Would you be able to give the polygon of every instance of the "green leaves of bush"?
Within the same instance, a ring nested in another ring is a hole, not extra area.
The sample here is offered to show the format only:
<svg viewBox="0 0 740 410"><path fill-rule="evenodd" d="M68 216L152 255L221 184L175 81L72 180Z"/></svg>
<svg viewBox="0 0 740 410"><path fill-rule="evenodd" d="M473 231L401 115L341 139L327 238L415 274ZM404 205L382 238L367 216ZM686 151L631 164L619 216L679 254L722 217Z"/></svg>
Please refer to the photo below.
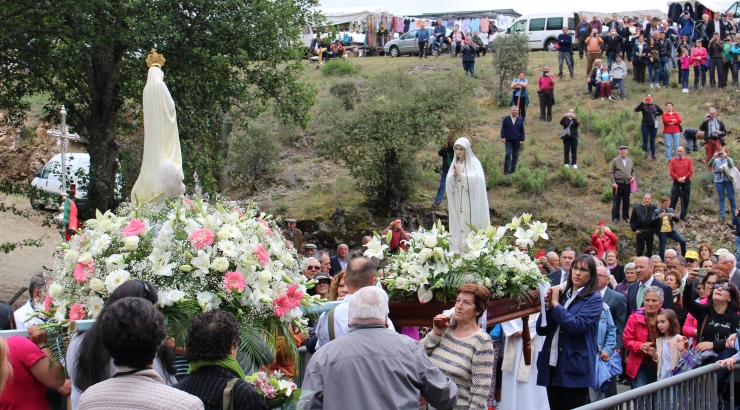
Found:
<svg viewBox="0 0 740 410"><path fill-rule="evenodd" d="M514 173L509 176L511 182L520 192L537 193L541 193L545 190L546 186L547 177L544 169L540 168L533 171L521 165Z"/></svg>
<svg viewBox="0 0 740 410"><path fill-rule="evenodd" d="M426 147L427 142L444 140L449 135L455 135L469 126L471 115L477 108L472 98L474 83L461 72L456 71L447 76L421 79L405 72L389 72L368 81L368 87L361 101L353 110L344 112L344 103L338 99L330 100L319 108L319 117L325 120L315 147L319 155L325 158L343 162L349 170L355 185L368 202L375 204L381 211L397 209L413 195L419 178L420 166L415 154ZM454 110L449 107L454 101Z"/></svg>
<svg viewBox="0 0 740 410"><path fill-rule="evenodd" d="M329 77L332 76L346 76L355 74L360 71L351 63L347 59L341 58L334 58L325 63L321 69L321 73L325 76Z"/></svg>
<svg viewBox="0 0 740 410"><path fill-rule="evenodd" d="M251 183L260 175L275 169L282 149L270 128L256 122L245 129L238 129L232 132L229 141L229 149L227 165L232 181L239 183Z"/></svg>
<svg viewBox="0 0 740 410"><path fill-rule="evenodd" d="M329 92L331 95L341 100L344 106L345 110L349 111L354 109L354 105L355 99L358 94L358 90L354 82L348 81L334 84L330 87Z"/></svg>
<svg viewBox="0 0 740 410"><path fill-rule="evenodd" d="M491 48L496 51L492 52L493 58L493 65L497 87L494 98L502 106L507 106L510 99L510 89L507 85L516 77L519 71L526 70L528 63L530 53L528 43L528 36L525 34L513 33L505 36L497 36L490 44Z"/></svg>

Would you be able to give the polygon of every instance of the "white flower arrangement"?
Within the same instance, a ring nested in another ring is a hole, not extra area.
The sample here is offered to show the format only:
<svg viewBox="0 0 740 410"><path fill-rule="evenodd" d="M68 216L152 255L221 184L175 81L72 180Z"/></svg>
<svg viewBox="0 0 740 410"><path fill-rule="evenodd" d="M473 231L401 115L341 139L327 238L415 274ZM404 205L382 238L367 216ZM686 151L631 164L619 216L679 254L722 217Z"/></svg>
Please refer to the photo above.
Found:
<svg viewBox="0 0 740 410"><path fill-rule="evenodd" d="M422 228L410 234L410 240L406 241L407 251L400 250L396 255L388 255L387 245L382 245L377 234L369 244L364 256L373 256L382 260L386 273L382 280L392 300L405 300L416 297L423 304L435 298L439 300L454 300L458 287L466 283L476 283L486 286L491 293L491 299L500 299L506 297L518 297L536 289L538 283L546 280L529 254L519 250L520 245L531 249L539 239L547 240L547 224L536 221L530 222L531 214L524 214L505 226L495 227L489 226L476 232L472 231L465 240L467 251L461 255L455 254L449 250L449 235L440 221L429 230Z"/></svg>
<svg viewBox="0 0 740 410"><path fill-rule="evenodd" d="M169 324L187 322L199 311L222 309L232 312L247 335L256 328L273 335L278 328L293 324L303 329L307 323L299 307L319 302L318 296L309 296L306 291L314 285L301 274L296 251L286 247L279 228L270 215L258 212L251 207L245 209L232 202L209 204L196 199L180 198L162 206L123 204L117 213L100 213L67 243L60 245L61 255L56 259L46 302L42 313L50 318L46 327L64 329L70 321L96 318L109 295L119 286L129 280L142 280L153 284L158 293L158 304Z"/></svg>

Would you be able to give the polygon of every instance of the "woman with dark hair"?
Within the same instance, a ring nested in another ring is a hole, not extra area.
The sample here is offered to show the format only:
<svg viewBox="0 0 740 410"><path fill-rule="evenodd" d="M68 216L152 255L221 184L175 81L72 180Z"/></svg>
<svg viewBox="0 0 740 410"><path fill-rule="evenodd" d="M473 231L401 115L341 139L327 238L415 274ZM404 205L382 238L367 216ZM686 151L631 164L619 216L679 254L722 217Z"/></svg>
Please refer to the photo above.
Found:
<svg viewBox="0 0 740 410"><path fill-rule="evenodd" d="M79 410L100 410L116 408L129 408L143 410L198 410L203 409L203 403L196 397L165 385L161 377L152 368L158 347L164 343L166 338L166 330L163 316L150 301L137 297L126 297L107 306L107 310L98 319L99 324L100 341L110 355L117 370L113 377L89 387L81 396L79 402Z"/></svg>
<svg viewBox="0 0 740 410"><path fill-rule="evenodd" d="M437 315L434 320L433 328L421 342L422 346L433 364L458 386L458 398L454 410L485 409L492 378L492 365L494 356L491 338L486 331L478 326L478 321L487 308L490 297L489 291L485 286L474 284L465 284L459 288L453 316L450 323L442 323L438 321L451 319L444 315Z"/></svg>
<svg viewBox="0 0 740 410"><path fill-rule="evenodd" d="M696 350L700 352L707 350L714 350L718 355L715 360L727 359L737 352L732 348L726 349L725 340L740 327L740 314L738 314L738 289L726 278L717 279L713 286L711 292L707 292L707 304L702 304L692 300L692 286L690 286L696 278L696 273L690 271L684 288L683 297L684 307L696 320L698 327Z"/></svg>
<svg viewBox="0 0 740 410"><path fill-rule="evenodd" d="M157 292L152 284L138 280L129 280L120 285L107 299L97 319L85 333L75 333L72 337L66 353L67 368L72 384L71 397L72 409L77 410L80 395L91 386L110 378L116 373L116 366L112 363L111 356L101 343L101 319L111 304L126 297L135 297L147 299L154 306L158 300ZM154 360L153 368L169 387L176 383L174 376L176 371L173 365L174 353L164 344L157 348L157 360Z"/></svg>
<svg viewBox="0 0 740 410"><path fill-rule="evenodd" d="M231 394L233 410L240 410L267 409L265 402L252 385L247 383L243 380L246 376L236 359L236 355L240 342L237 323L231 313L219 310L213 310L208 312L200 313L194 317L188 329L185 358L189 363L188 377L178 383L174 387L197 397L203 402L206 410L222 410L224 396L229 394L225 390L229 387ZM229 384L230 380L238 378L235 383Z"/></svg>
<svg viewBox="0 0 740 410"><path fill-rule="evenodd" d="M538 385L547 387L550 410L571 409L590 403L588 389L593 383L596 363L596 357L593 353L597 351L598 324L603 307L603 300L598 290L596 267L593 256L580 254L574 261L564 290L559 286L551 287L547 295L546 326L543 326L543 319L540 315L537 321L537 334L546 337L542 350L537 359Z"/></svg>

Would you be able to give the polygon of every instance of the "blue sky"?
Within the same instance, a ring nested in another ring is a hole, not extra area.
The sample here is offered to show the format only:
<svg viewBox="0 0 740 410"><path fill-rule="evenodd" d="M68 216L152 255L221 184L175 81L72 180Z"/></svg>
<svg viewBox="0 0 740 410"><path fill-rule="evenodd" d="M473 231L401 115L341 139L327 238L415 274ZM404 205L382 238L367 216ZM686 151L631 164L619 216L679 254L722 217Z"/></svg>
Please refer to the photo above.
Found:
<svg viewBox="0 0 740 410"><path fill-rule="evenodd" d="M511 8L522 14L542 12L552 12L563 11L565 7L575 11L581 11L612 12L610 4L619 11L632 10L659 9L667 12L667 2L659 0L623 0L617 3L603 2L595 2L591 0L569 0L565 1L541 0L529 0L525 2L470 0L460 0L452 2L448 0L379 0L355 1L349 2L345 0L321 0L321 7L331 8L342 7L383 6L387 11L396 15L403 15L436 12L464 11L503 8Z"/></svg>

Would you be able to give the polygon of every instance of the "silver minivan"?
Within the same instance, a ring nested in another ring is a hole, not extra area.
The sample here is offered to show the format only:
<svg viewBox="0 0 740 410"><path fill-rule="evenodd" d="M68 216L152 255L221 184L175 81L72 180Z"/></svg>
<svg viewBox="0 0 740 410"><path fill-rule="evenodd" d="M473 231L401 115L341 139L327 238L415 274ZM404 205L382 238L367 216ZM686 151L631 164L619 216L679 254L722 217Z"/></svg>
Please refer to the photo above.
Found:
<svg viewBox="0 0 740 410"><path fill-rule="evenodd" d="M562 29L566 24L569 29L569 33L574 39L575 44L575 31L577 22L579 22L579 17L578 13L540 13L524 15L517 19L514 23L507 31L507 33L523 33L528 35L530 49L535 50L544 49L550 51L556 51L557 37L562 33Z"/></svg>
<svg viewBox="0 0 740 410"><path fill-rule="evenodd" d="M415 28L400 36L386 43L384 47L385 54L393 57L397 57L404 54L418 54L419 50L418 46L415 40L415 34L420 29ZM425 30L429 31L430 37L430 48L431 46L431 41L434 37L434 27L425 27ZM447 27L445 37L449 36L453 30ZM448 45L443 43L443 49L447 49ZM432 54L430 49L430 54L436 55L437 49Z"/></svg>

